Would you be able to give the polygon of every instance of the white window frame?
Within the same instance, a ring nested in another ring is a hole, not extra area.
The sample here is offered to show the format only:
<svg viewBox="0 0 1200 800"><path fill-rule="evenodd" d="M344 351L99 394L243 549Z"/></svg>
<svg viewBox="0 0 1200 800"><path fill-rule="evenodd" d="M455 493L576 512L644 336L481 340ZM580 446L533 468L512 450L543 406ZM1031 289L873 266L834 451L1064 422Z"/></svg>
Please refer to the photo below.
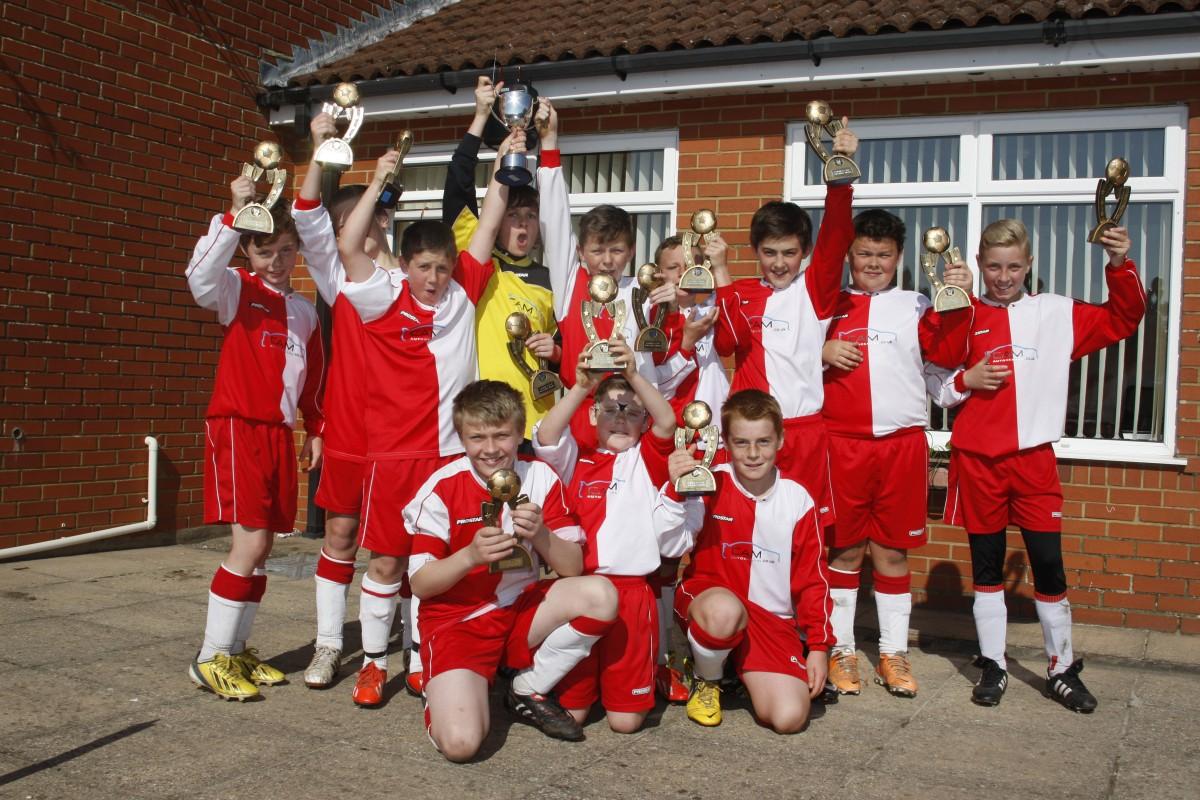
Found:
<svg viewBox="0 0 1200 800"><path fill-rule="evenodd" d="M1164 129L1164 165L1162 177L1133 176L1129 180L1134 202L1170 202L1174 236L1169 248L1171 292L1168 299L1167 370L1164 389L1163 442L1066 438L1055 444L1055 453L1063 459L1177 465L1187 462L1176 455L1181 312L1183 289L1183 247L1186 203L1187 111L1179 106L1070 111L855 120L852 126L861 139L959 135L960 143L958 181L899 184L856 184L855 204L900 206L967 205L968 230L960 245L965 251L980 239L983 205L1048 202L1045 180L998 181L991 178L994 134L1157 128ZM825 185L808 185L804 181L808 159L818 159L808 147L803 121L787 125L784 198L807 207L820 207L825 195ZM1094 199L1097 177L1053 180L1052 202L1090 202ZM944 447L948 441L948 432L930 431L931 446Z"/></svg>

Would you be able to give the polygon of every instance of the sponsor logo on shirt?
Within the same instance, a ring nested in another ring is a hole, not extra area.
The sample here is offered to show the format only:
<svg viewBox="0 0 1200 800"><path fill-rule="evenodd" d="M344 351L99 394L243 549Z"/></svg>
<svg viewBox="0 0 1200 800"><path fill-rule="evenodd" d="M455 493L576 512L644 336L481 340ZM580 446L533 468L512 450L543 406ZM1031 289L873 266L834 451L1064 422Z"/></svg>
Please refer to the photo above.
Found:
<svg viewBox="0 0 1200 800"><path fill-rule="evenodd" d="M861 346L876 344L883 345L894 345L898 338L895 332L867 327L861 327L837 333L840 340Z"/></svg>
<svg viewBox="0 0 1200 800"><path fill-rule="evenodd" d="M249 304L250 307L268 314L270 313L270 309L266 306L262 304L255 302L251 301Z"/></svg>
<svg viewBox="0 0 1200 800"><path fill-rule="evenodd" d="M730 523L734 522L734 518L730 516L718 514L715 513L711 515L713 519Z"/></svg>
<svg viewBox="0 0 1200 800"><path fill-rule="evenodd" d="M536 318L539 323L541 320L541 316L535 303L529 299L515 294L509 293L508 297L514 309L523 313L532 318Z"/></svg>
<svg viewBox="0 0 1200 800"><path fill-rule="evenodd" d="M1062 512L1060 511L1055 511L1051 513L1051 517L1053 518L1060 519L1062 518Z"/></svg>
<svg viewBox="0 0 1200 800"><path fill-rule="evenodd" d="M272 349L283 350L287 355L301 358L305 358L305 348L303 344L291 338L286 333L277 333L263 330L260 346L266 349Z"/></svg>
<svg viewBox="0 0 1200 800"><path fill-rule="evenodd" d="M780 560L780 553L762 547L751 541L722 543L722 558L734 560L739 560L767 564L777 564Z"/></svg>
<svg viewBox="0 0 1200 800"><path fill-rule="evenodd" d="M411 313L407 311L400 311L399 314L403 317L417 323L420 323L420 319Z"/></svg>
<svg viewBox="0 0 1200 800"><path fill-rule="evenodd" d="M917 537L921 536L924 532L924 528L917 529L911 530L907 534L911 537Z"/></svg>
<svg viewBox="0 0 1200 800"><path fill-rule="evenodd" d="M976 336L980 335L990 333L990 329L981 329L976 331L975 330L972 334Z"/></svg>
<svg viewBox="0 0 1200 800"><path fill-rule="evenodd" d="M612 480L580 481L578 491L578 498L595 500L601 499L608 493L614 493L618 492L622 482L621 478Z"/></svg>
<svg viewBox="0 0 1200 800"><path fill-rule="evenodd" d="M694 348L695 355L698 357L706 357L709 351L709 345L707 341L702 340L695 343Z"/></svg>
<svg viewBox="0 0 1200 800"><path fill-rule="evenodd" d="M764 333L769 332L786 332L790 330L790 322L787 320L775 318L765 315L753 316L748 318L752 330L756 330Z"/></svg>
<svg viewBox="0 0 1200 800"><path fill-rule="evenodd" d="M1039 353L1035 347L1021 345L1013 343L1000 346L987 351L985 355L988 365L1006 365L1018 361L1036 361Z"/></svg>
<svg viewBox="0 0 1200 800"><path fill-rule="evenodd" d="M651 690L652 686L647 686L643 687L639 687L631 691L632 696L644 696L649 694Z"/></svg>
<svg viewBox="0 0 1200 800"><path fill-rule="evenodd" d="M465 525L469 524L482 522L483 520L482 516L475 516L473 517L463 518L454 520L456 525Z"/></svg>
<svg viewBox="0 0 1200 800"><path fill-rule="evenodd" d="M400 329L400 337L401 341L412 342L426 342L431 340L436 337L437 331L436 327L431 323L426 323Z"/></svg>
<svg viewBox="0 0 1200 800"><path fill-rule="evenodd" d="M841 315L836 315L831 319L834 321L848 318L851 315L847 314L843 314Z"/></svg>

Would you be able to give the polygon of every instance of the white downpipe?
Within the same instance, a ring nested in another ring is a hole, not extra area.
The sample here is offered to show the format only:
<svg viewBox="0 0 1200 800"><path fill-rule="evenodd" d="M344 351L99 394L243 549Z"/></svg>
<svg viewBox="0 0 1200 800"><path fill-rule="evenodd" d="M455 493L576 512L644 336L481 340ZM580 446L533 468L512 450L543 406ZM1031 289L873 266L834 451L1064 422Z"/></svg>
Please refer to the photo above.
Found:
<svg viewBox="0 0 1200 800"><path fill-rule="evenodd" d="M157 468L159 445L157 439L151 436L146 436L144 441L148 448L147 497L143 500L147 505L147 517L145 521L41 542L0 549L0 560L39 553L79 544L106 539L129 533L152 530L157 524Z"/></svg>

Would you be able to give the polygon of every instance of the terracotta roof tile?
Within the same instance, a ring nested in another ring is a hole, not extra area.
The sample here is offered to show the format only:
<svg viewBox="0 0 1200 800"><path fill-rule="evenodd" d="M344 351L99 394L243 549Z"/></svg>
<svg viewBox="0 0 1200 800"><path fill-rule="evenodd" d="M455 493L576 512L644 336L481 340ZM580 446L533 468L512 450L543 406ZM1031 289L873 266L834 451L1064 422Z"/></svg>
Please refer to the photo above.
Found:
<svg viewBox="0 0 1200 800"><path fill-rule="evenodd" d="M741 4L712 0L624 0L615 3L568 0L531 0L513 5L487 0L463 0L346 57L303 76L294 83L317 84L483 68L496 61L502 66L647 52L824 37L844 37L919 30L936 30L1039 22L1054 18L1076 19L1197 9L1200 0L1004 0L995 3L970 0L853 0L849 2L780 2L776 0L749 0Z"/></svg>

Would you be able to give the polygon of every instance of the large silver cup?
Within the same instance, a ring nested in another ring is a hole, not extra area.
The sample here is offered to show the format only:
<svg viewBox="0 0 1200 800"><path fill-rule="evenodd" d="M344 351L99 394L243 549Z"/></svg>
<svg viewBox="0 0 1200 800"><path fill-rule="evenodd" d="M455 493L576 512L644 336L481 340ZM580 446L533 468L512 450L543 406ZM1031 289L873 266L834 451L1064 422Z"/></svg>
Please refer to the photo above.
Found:
<svg viewBox="0 0 1200 800"><path fill-rule="evenodd" d="M511 132L528 129L536 109L535 99L526 86L519 83L504 88L500 91L492 112L495 117ZM500 166L496 173L496 179L501 183L511 187L523 186L529 184L533 177L527 166L526 153L522 151L509 153L502 158Z"/></svg>

